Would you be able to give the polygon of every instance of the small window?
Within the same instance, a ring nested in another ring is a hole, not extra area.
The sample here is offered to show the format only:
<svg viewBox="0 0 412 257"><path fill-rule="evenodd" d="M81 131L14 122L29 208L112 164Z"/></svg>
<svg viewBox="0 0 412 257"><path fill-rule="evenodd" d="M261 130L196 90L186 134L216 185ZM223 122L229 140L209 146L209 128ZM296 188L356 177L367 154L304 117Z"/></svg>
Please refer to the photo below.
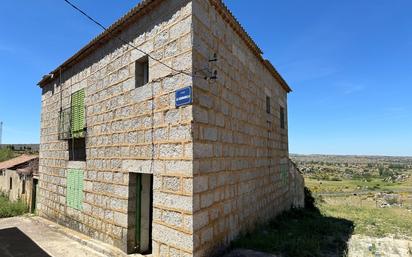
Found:
<svg viewBox="0 0 412 257"><path fill-rule="evenodd" d="M72 94L71 103L70 118L70 137L68 141L69 161L86 161L86 141L85 136L86 136L85 107L84 103L85 101L85 93L84 89L80 89L82 90L77 91Z"/></svg>
<svg viewBox="0 0 412 257"><path fill-rule="evenodd" d="M72 161L86 161L86 145L85 138L73 138L68 140L69 156L69 160Z"/></svg>
<svg viewBox="0 0 412 257"><path fill-rule="evenodd" d="M271 100L269 96L266 96L266 111L269 115L271 112L271 104L270 100Z"/></svg>
<svg viewBox="0 0 412 257"><path fill-rule="evenodd" d="M22 194L25 194L26 192L26 182L24 179L22 182Z"/></svg>
<svg viewBox="0 0 412 257"><path fill-rule="evenodd" d="M136 61L135 66L135 80L136 88L143 86L148 83L149 75L149 64L147 56Z"/></svg>
<svg viewBox="0 0 412 257"><path fill-rule="evenodd" d="M280 125L281 129L284 129L285 127L285 110L281 105L280 110Z"/></svg>
<svg viewBox="0 0 412 257"><path fill-rule="evenodd" d="M10 176L9 181L9 190L12 190L12 179Z"/></svg>

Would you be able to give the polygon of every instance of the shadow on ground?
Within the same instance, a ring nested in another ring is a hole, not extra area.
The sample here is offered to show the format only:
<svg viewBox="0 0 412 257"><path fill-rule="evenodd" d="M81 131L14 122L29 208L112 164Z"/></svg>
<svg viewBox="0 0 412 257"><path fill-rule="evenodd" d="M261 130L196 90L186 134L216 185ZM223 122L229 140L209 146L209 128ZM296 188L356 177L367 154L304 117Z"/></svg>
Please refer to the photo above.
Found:
<svg viewBox="0 0 412 257"><path fill-rule="evenodd" d="M271 253L275 255L291 257L318 257L328 256L340 257L347 256L348 248L348 242L353 232L353 222L348 220L339 218L324 216L315 205L309 190L307 190L305 201L306 209L293 210L286 212L277 217L273 220L261 226L254 231L244 235L233 242L232 249L251 249L264 252ZM236 255L236 256L243 257L243 255Z"/></svg>
<svg viewBox="0 0 412 257"><path fill-rule="evenodd" d="M21 231L18 228L14 227L0 230L0 257L23 257L27 256L34 257L51 257L44 251L33 241Z"/></svg>

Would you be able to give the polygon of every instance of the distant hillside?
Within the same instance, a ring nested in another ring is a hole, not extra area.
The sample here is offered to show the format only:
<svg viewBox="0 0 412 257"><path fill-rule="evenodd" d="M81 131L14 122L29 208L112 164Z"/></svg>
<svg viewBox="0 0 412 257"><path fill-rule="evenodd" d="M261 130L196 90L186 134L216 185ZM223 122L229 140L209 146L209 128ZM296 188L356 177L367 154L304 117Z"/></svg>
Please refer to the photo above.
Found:
<svg viewBox="0 0 412 257"><path fill-rule="evenodd" d="M331 181L339 181L347 179L355 179L367 181L371 181L374 179L379 179L386 182L399 182L407 180L412 174L412 157L371 156L359 156L319 155L298 155L294 154L290 156L307 178Z"/></svg>
<svg viewBox="0 0 412 257"><path fill-rule="evenodd" d="M39 150L39 144L0 144L0 149L10 148L11 149L15 151L25 151L38 152Z"/></svg>
<svg viewBox="0 0 412 257"><path fill-rule="evenodd" d="M381 163L391 164L400 163L405 164L412 165L412 157L404 156L406 157L400 156L379 156L357 155L330 155L314 154L310 155L294 154L290 154L291 158L297 161L304 162L314 162L337 163L361 163L365 164L370 163L378 163L383 164Z"/></svg>
<svg viewBox="0 0 412 257"><path fill-rule="evenodd" d="M17 157L23 154L34 154L38 153L39 148L38 146L40 145L32 144L19 144L17 145L0 145L0 162L6 161L13 158Z"/></svg>

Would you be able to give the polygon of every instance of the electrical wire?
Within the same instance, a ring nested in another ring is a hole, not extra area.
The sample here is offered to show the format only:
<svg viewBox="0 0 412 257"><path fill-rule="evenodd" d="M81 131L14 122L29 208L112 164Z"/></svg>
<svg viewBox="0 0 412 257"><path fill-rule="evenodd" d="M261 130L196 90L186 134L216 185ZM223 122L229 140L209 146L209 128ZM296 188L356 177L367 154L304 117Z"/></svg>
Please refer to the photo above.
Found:
<svg viewBox="0 0 412 257"><path fill-rule="evenodd" d="M183 70L179 70L174 68L171 66L152 56L148 53L138 48L129 42L128 42L120 37L121 36L116 36L117 39L123 43L128 45L129 46L145 55L146 55L153 60L176 72L178 73L176 74L182 74L186 75L190 77L194 77L193 75ZM93 18L85 12L68 0L62 0L65 2L73 8L79 12L87 18L105 31L110 33L107 27L106 27L100 23L100 22Z"/></svg>

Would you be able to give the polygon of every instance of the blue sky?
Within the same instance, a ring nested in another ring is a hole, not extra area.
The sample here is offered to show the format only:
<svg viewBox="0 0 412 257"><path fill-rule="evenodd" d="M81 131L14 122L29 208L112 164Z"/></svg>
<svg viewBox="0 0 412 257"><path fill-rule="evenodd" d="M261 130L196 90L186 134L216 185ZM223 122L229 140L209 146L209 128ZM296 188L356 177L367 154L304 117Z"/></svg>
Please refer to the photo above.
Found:
<svg viewBox="0 0 412 257"><path fill-rule="evenodd" d="M297 153L412 155L412 19L410 15L412 0L389 1L385 0L351 0L341 1L319 0L258 1L226 0L227 4L253 38L294 90L289 96L289 130L290 152ZM99 28L76 13L61 0L1 1L0 6L0 120L4 121L3 143L39 143L40 103L40 90L36 85L42 75L55 68L100 32ZM72 0L104 24L109 25L138 2L128 0L103 0L97 6L95 0Z"/></svg>

